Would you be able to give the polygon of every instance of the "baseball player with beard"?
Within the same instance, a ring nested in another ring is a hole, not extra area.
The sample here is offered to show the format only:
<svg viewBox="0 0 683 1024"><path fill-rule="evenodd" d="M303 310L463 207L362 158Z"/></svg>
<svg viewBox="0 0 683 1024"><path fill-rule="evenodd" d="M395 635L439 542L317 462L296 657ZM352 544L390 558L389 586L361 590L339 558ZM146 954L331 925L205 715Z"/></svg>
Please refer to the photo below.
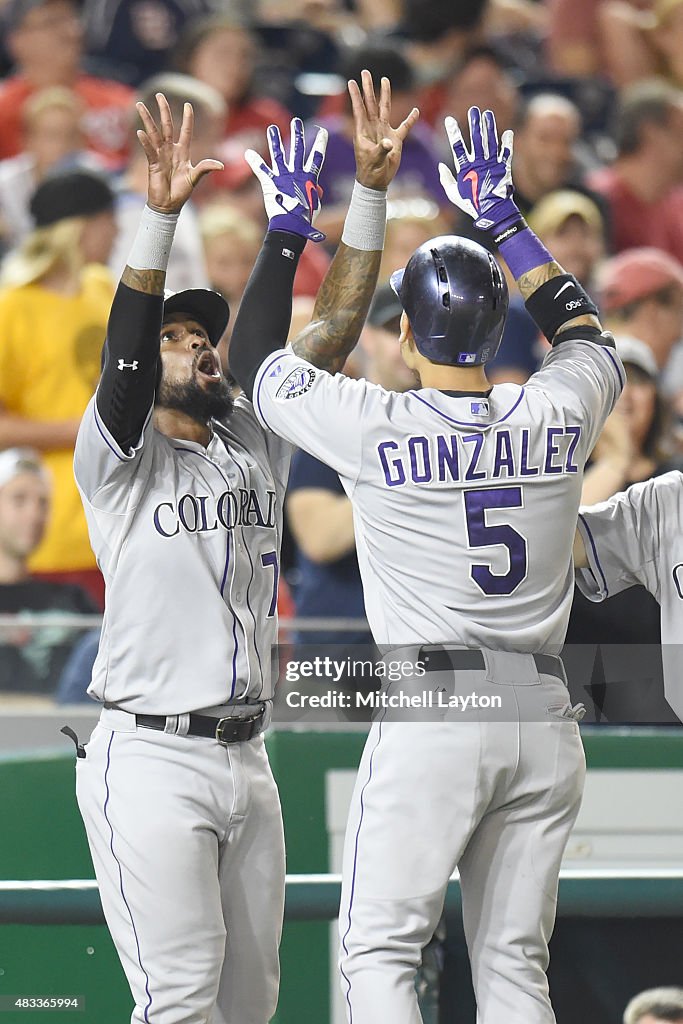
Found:
<svg viewBox="0 0 683 1024"><path fill-rule="evenodd" d="M278 949L284 904L284 849L280 807L263 740L271 705L270 648L277 638L276 606L282 509L291 445L261 426L247 397L233 400L215 350L228 321L228 306L218 294L198 288L164 298L165 271L179 212L202 176L222 166L214 159L191 163L192 109L187 103L177 141L167 100L158 93L159 119L138 103L143 129L137 133L149 161L148 202L110 313L101 380L83 418L75 451L75 474L86 511L91 541L107 585L101 641L89 693L104 705L99 722L85 748L77 744L77 796L94 862L104 913L136 1003L131 1021L169 1024L266 1024L275 1011L279 978ZM288 334L294 273L306 240L324 237L311 224L319 205L318 179L327 136L320 130L307 158L301 121L293 120L290 159L285 159L276 127L268 136L276 167L268 176L269 229L259 261L272 281L261 307L238 317L233 336L242 345L283 345ZM300 356L330 370L338 369L357 340L374 290L381 253L352 233L340 247L322 286L311 325L292 344ZM358 185L348 213L355 224L369 208L384 216L385 190L400 162L401 143L418 112L396 132L389 125L388 85L380 108L366 74L362 92L352 83Z"/></svg>
<svg viewBox="0 0 683 1024"><path fill-rule="evenodd" d="M683 473L673 471L634 485L603 502L581 509L574 545L574 562L578 587L589 600L600 602L634 585L641 584L655 597L661 607L661 637L665 697L678 718L683 722Z"/></svg>
<svg viewBox="0 0 683 1024"><path fill-rule="evenodd" d="M512 132L505 132L499 145L493 113L470 109L470 150L452 118L445 121L458 173L440 168L447 196L493 237L520 288L528 309L553 346L541 370L524 385L489 385L483 369L500 345L507 309L506 280L492 255L474 242L447 235L421 245L392 280L404 310L399 342L405 363L419 375L421 387L402 394L316 369L290 349L247 348L233 338L231 364L261 423L335 468L351 501L367 615L375 641L389 649L388 658L407 667L402 688L391 684L382 694L388 700L368 736L352 801L345 845L340 922L342 984L350 1024L419 1024L414 975L441 914L449 876L459 868L464 920L480 1024L554 1024L546 976L561 857L580 804L585 766L578 726L581 708L572 709L560 659L573 593L572 549L584 464L624 383L612 336L602 333L595 306L576 279L566 274L526 226L512 198ZM427 707L446 701L432 721L391 714L389 700L415 696ZM462 699L471 695L501 702L501 715L462 710ZM259 278L258 263L241 310L268 293L272 278Z"/></svg>

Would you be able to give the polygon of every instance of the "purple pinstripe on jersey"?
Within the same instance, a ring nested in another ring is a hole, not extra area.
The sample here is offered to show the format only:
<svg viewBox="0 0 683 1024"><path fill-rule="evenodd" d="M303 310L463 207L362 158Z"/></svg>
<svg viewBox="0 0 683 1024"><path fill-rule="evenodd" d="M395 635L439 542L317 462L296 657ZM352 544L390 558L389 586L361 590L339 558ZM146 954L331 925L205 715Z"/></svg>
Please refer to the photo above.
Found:
<svg viewBox="0 0 683 1024"><path fill-rule="evenodd" d="M436 406L432 404L413 391L407 393L429 408L436 412L444 419L459 426L473 427L477 427L481 429L503 422L509 418L519 405L524 395L524 388L522 387L518 398L510 410L502 417L496 420L489 421L485 423L479 422L461 421L449 416Z"/></svg>
<svg viewBox="0 0 683 1024"><path fill-rule="evenodd" d="M347 922L347 928L342 939L342 947L348 956L348 948L346 943L351 927L351 918L355 889L359 838L364 815L364 798L366 790L372 778L374 756L377 751L382 735L382 723L386 710L379 721L377 741L370 757L368 777L361 791L360 800L360 815L355 838L354 853ZM347 984L346 999L349 1011L349 1022L353 1024L353 1015L350 997L351 987L351 981L340 966L340 971Z"/></svg>
<svg viewBox="0 0 683 1024"><path fill-rule="evenodd" d="M604 346L600 346L601 350L607 355L613 364L621 384L622 390L625 385L625 379L623 371L620 368L619 364L615 358L611 348Z"/></svg>
<svg viewBox="0 0 683 1024"><path fill-rule="evenodd" d="M105 433L97 410L96 401L93 404L94 419L96 426L107 447L111 450L118 460L124 462L128 461L111 443Z"/></svg>
<svg viewBox="0 0 683 1024"><path fill-rule="evenodd" d="M268 363L261 372L256 391L256 407L258 410L262 423L269 429L271 429L266 420L261 407L260 394L261 386L265 377L265 375L274 362L281 358L284 353L284 350L280 350L276 356L272 359Z"/></svg>
<svg viewBox="0 0 683 1024"><path fill-rule="evenodd" d="M230 700L234 697L236 685L236 662L238 650L238 643L236 629L236 622L238 618L232 605L228 603L233 619L233 641L232 678ZM202 459L217 470L225 484L230 490L230 483L219 466L202 453L195 450L182 447L174 446L174 450L192 454ZM230 562L230 533L227 531L226 560L220 590L221 597L224 598L224 591L227 579ZM240 625L246 641L246 630L240 620Z"/></svg>
<svg viewBox="0 0 683 1024"><path fill-rule="evenodd" d="M254 633L253 642L258 662L261 682L259 696L262 692L264 679L263 669L257 641L257 629L256 620L249 598L249 590L254 578L254 564L247 544L245 542L245 549L250 563L251 573L250 579L246 589L246 603L254 624ZM246 476L239 463L236 459L235 461L246 491L248 487Z"/></svg>
<svg viewBox="0 0 683 1024"><path fill-rule="evenodd" d="M115 733L112 732L107 751L107 760L104 777L106 796L103 808L103 813L110 830L110 849L118 867L120 892L130 919L135 939L139 965L145 977L145 989L148 1001L144 1009L144 1021L149 1023L149 1013L152 1003L152 999L149 988L149 977L142 963L140 947L138 936L129 904L124 891L122 867L114 850L114 832L112 824L107 814L107 810L110 799L110 792L108 779L111 760L111 751Z"/></svg>
<svg viewBox="0 0 683 1024"><path fill-rule="evenodd" d="M583 515L579 514L579 518L584 527L589 539L595 563L601 576L606 597L609 595L609 591L604 573L600 563L594 539L591 531Z"/></svg>

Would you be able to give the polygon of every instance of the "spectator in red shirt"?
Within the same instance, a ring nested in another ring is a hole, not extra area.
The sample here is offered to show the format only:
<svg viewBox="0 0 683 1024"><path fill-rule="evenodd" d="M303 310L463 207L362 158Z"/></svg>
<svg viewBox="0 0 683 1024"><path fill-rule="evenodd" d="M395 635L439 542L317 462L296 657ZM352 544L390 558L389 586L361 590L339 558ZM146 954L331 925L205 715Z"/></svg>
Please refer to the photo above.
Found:
<svg viewBox="0 0 683 1024"><path fill-rule="evenodd" d="M112 166L119 164L126 156L129 138L129 116L133 95L129 88L117 82L90 76L80 72L83 32L76 0L12 0L7 12L6 46L15 64L15 72L0 85L0 160L22 152L22 115L25 102L35 91L53 86L68 86L78 95L84 106L83 127L88 148L99 154Z"/></svg>
<svg viewBox="0 0 683 1024"><path fill-rule="evenodd" d="M176 53L175 61L177 69L213 87L225 100L228 111L225 124L226 142L218 155L225 165L225 171L218 173L212 183L214 188L231 188L243 180L244 152L246 148L257 148L262 145L264 133L270 124L277 124L283 138L288 138L291 113L277 101L256 94L254 73L257 53L257 40L248 28L230 15L220 14L199 19L190 24L182 34Z"/></svg>
<svg viewBox="0 0 683 1024"><path fill-rule="evenodd" d="M683 263L683 91L658 80L638 84L625 91L619 112L616 131L618 155L612 166L595 171L589 178L590 185L603 195L609 203L613 248L618 252L635 247L647 246L662 249Z"/></svg>

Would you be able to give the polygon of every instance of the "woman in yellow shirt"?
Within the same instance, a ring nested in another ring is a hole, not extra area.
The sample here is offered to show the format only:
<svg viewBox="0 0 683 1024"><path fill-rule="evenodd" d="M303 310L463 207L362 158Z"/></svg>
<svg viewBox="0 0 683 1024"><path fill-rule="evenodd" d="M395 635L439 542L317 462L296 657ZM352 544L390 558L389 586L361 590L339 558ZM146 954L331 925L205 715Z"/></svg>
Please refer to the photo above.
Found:
<svg viewBox="0 0 683 1024"><path fill-rule="evenodd" d="M29 446L39 450L52 480L52 514L45 537L29 564L33 574L83 585L102 603L103 585L90 546L85 519L73 475L73 449L80 418L98 383L101 351L114 289L106 264L116 233L113 192L103 179L89 172L76 171L48 177L36 190L30 204L36 227L18 252L7 258L0 281L0 447Z"/></svg>

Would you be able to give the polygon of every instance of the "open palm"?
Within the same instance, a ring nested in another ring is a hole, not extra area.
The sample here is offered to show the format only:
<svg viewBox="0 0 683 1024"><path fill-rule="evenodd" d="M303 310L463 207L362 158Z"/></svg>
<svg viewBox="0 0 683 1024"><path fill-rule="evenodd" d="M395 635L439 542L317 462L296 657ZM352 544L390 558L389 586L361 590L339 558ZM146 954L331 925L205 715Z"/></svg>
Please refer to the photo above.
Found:
<svg viewBox="0 0 683 1024"><path fill-rule="evenodd" d="M419 117L418 109L414 107L404 121L396 128L391 127L391 89L389 79L381 78L379 101L376 97L372 77L369 71L363 70L361 74L361 89L353 79L348 84L354 122L354 148L356 163L356 178L364 186L376 189L386 189L395 176L400 163L403 143Z"/></svg>
<svg viewBox="0 0 683 1024"><path fill-rule="evenodd" d="M178 212L191 195L194 189L203 176L212 171L224 169L220 160L204 159L194 166L190 158L194 119L191 103L185 103L182 121L177 142L175 141L173 119L168 101L162 93L156 93L159 112L159 126L155 121L146 106L139 101L136 106L145 130L137 130L137 136L148 158L148 206L165 214Z"/></svg>

